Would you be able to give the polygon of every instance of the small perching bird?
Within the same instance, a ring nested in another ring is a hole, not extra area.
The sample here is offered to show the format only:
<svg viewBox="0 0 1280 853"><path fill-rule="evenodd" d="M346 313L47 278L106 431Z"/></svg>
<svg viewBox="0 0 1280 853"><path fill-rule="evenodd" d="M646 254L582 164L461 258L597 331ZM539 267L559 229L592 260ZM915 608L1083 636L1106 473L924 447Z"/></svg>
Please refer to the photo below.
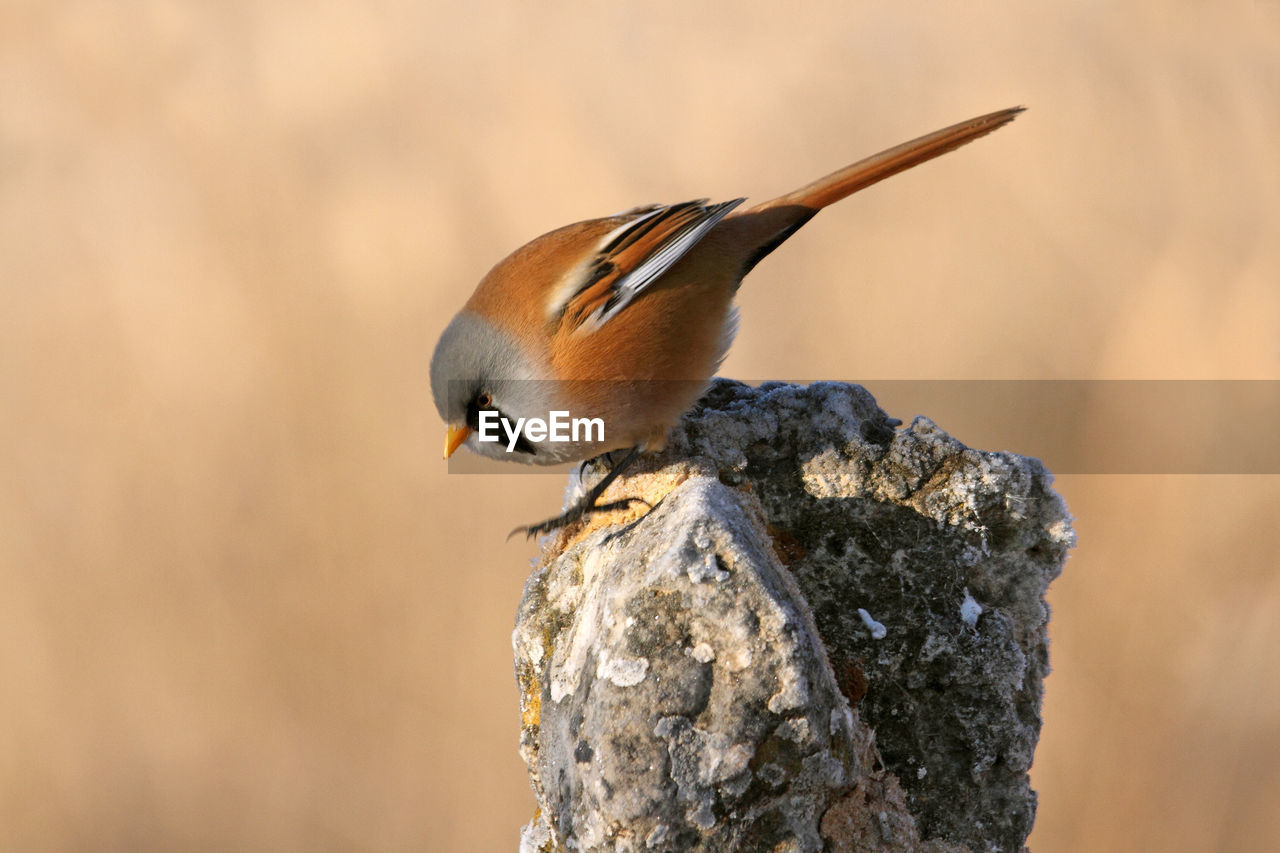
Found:
<svg viewBox="0 0 1280 853"><path fill-rule="evenodd" d="M876 154L785 195L741 211L742 198L714 204L704 200L640 207L609 217L571 224L536 238L494 266L442 334L431 361L430 376L436 407L448 425L445 458L462 446L486 456L532 464L553 464L587 459L613 450L629 449L597 485L564 514L524 529L530 536L555 529L588 514L627 505L627 500L601 505L595 503L611 482L643 452L661 449L669 430L700 396L730 346L737 326L733 298L745 274L824 207L872 184L959 147L1012 121L1024 108L1015 107L970 119Z"/></svg>

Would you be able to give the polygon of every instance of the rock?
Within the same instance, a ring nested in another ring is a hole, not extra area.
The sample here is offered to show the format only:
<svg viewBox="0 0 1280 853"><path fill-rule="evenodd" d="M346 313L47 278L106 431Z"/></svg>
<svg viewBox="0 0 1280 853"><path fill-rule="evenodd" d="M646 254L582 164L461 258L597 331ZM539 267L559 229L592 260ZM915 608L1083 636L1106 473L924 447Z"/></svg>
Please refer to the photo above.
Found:
<svg viewBox="0 0 1280 853"><path fill-rule="evenodd" d="M1043 467L1031 458L969 450L923 418L899 430L864 389L840 384L746 386L719 379L670 437L669 446L613 485L605 500L635 495L658 505L646 518L619 526L618 513L553 537L525 588L514 638L522 711L521 747L541 809L522 837L522 850L1020 851L1036 809L1027 774L1039 733L1042 680L1048 672L1045 591L1074 541L1068 516Z"/></svg>

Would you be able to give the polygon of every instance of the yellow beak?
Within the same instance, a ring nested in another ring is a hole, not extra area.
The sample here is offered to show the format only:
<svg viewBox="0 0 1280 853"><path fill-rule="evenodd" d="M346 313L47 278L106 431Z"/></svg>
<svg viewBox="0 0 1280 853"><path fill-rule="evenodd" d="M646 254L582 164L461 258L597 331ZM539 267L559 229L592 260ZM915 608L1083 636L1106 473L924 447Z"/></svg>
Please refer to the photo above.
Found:
<svg viewBox="0 0 1280 853"><path fill-rule="evenodd" d="M451 425L448 428L444 450L444 459L450 458L453 454L466 440L472 431L470 427L466 426L455 427Z"/></svg>

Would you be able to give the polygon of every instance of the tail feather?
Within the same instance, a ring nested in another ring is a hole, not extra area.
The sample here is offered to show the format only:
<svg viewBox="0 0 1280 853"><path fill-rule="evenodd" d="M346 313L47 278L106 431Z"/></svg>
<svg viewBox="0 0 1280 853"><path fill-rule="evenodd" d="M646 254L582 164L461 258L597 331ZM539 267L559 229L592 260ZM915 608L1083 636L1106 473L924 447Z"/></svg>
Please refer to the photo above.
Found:
<svg viewBox="0 0 1280 853"><path fill-rule="evenodd" d="M1025 108L1013 107L968 120L904 143L850 165L797 190L762 204L746 212L773 207L797 205L818 210L893 175L932 159L988 134L1013 120Z"/></svg>
<svg viewBox="0 0 1280 853"><path fill-rule="evenodd" d="M841 169L806 186L736 214L725 221L722 227L743 228L752 236L744 242L751 249L744 261L745 270L749 270L823 208L875 183L946 153L988 134L1013 120L1025 108L1020 106L994 112L959 123L893 147Z"/></svg>

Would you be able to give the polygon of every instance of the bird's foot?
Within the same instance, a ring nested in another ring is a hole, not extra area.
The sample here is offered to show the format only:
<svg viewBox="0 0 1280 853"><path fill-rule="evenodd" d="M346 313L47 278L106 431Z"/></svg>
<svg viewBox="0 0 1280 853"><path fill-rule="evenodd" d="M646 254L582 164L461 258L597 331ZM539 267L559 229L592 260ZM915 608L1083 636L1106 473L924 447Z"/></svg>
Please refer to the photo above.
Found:
<svg viewBox="0 0 1280 853"><path fill-rule="evenodd" d="M528 539L551 532L598 513L628 508L635 503L641 503L652 509L652 505L642 499L631 497L602 504L596 502L619 475L634 462L640 453L640 447L633 447L623 458L613 465L601 480L568 509L559 515L533 525L516 527L507 537L509 539L518 533L524 533Z"/></svg>
<svg viewBox="0 0 1280 853"><path fill-rule="evenodd" d="M630 497L603 504L590 503L584 500L576 503L560 515L532 525L516 527L508 536L508 540L518 533L524 533L529 538L549 533L595 514L628 508L637 502L652 509L652 505L640 498Z"/></svg>

